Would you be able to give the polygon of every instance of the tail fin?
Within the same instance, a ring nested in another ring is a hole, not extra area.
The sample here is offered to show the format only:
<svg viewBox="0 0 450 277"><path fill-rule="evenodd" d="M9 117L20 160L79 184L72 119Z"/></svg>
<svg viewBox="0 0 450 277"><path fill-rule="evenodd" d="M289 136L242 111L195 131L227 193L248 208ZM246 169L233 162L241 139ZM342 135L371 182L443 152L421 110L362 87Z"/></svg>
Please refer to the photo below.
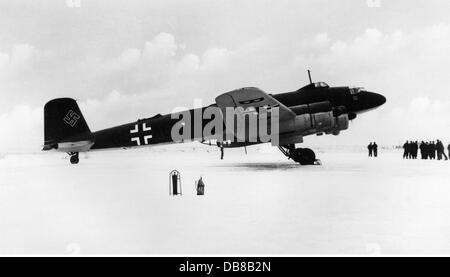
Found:
<svg viewBox="0 0 450 277"><path fill-rule="evenodd" d="M71 142L84 140L88 140L92 138L92 134L75 100L70 98L58 98L47 102L44 108L44 150L48 150L53 148L57 148L58 143L65 142Z"/></svg>

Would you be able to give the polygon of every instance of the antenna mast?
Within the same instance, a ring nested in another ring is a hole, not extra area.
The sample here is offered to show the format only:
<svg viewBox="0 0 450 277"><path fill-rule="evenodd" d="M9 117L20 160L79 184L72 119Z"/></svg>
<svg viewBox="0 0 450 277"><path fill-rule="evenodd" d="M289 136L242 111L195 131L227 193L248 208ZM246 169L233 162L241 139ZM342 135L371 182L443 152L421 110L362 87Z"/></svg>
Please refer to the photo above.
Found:
<svg viewBox="0 0 450 277"><path fill-rule="evenodd" d="M311 73L310 75L310 70L309 69L307 70L310 83L311 84L312 84Z"/></svg>

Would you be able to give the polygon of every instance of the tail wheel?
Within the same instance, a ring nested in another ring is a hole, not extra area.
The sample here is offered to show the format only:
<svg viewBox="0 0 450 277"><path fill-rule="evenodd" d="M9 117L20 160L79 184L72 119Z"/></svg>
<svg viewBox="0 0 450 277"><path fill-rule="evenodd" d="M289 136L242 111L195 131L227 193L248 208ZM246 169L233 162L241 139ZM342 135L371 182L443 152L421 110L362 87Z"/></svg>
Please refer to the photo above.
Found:
<svg viewBox="0 0 450 277"><path fill-rule="evenodd" d="M77 153L73 154L72 154L70 158L71 165L72 164L78 164L79 160L79 154Z"/></svg>

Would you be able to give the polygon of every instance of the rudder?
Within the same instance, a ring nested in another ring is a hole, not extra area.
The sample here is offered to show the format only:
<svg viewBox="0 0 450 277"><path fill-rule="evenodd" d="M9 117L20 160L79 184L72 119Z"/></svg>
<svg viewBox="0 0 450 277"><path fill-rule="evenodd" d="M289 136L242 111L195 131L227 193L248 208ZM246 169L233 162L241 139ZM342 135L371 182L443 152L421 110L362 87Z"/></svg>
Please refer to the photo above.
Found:
<svg viewBox="0 0 450 277"><path fill-rule="evenodd" d="M55 148L57 148L57 144L63 142L87 140L92 139L92 134L75 100L70 98L59 98L48 101L44 107L44 150Z"/></svg>

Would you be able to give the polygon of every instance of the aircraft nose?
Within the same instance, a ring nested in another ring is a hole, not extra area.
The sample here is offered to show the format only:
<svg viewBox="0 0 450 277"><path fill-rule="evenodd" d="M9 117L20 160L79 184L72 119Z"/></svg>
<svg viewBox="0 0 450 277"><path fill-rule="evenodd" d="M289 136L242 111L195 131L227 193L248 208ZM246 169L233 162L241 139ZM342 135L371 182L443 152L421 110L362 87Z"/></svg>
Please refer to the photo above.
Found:
<svg viewBox="0 0 450 277"><path fill-rule="evenodd" d="M358 103L359 109L360 111L372 109L378 107L382 105L386 102L386 98L382 95L374 92L365 91L361 91L359 96Z"/></svg>
<svg viewBox="0 0 450 277"><path fill-rule="evenodd" d="M381 106L382 105L386 102L386 98L382 95L374 92L367 92L366 91L367 95L366 97L370 100L368 101L375 107Z"/></svg>

